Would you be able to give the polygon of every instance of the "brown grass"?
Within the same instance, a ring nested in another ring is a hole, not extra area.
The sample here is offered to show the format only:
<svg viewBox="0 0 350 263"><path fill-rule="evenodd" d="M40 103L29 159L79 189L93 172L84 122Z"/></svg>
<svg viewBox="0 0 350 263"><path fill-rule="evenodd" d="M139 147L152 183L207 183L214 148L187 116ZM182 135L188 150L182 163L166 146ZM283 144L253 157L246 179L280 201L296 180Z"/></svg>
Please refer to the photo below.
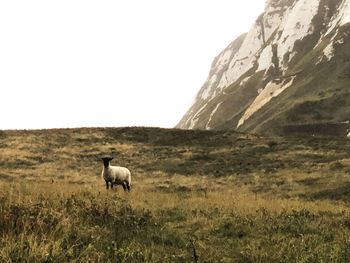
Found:
<svg viewBox="0 0 350 263"><path fill-rule="evenodd" d="M350 159L347 140L331 141L320 138L269 138L225 132L195 132L136 128L124 129L93 129L38 131L5 131L0 138L0 146L3 153L0 159L0 262L146 262L349 262L350 232L350 193L346 187L350 181L347 165ZM128 166L132 172L132 193L124 193L121 187L108 192L100 175L102 164L99 158L106 154L116 156L112 163Z"/></svg>

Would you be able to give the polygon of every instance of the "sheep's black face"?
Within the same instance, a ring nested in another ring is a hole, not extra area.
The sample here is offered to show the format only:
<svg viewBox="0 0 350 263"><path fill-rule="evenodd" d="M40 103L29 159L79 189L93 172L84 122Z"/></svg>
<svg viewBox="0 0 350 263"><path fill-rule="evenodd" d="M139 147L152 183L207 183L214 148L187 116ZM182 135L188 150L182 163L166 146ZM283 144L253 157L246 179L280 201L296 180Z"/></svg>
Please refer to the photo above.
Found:
<svg viewBox="0 0 350 263"><path fill-rule="evenodd" d="M105 169L106 168L108 167L110 162L113 158L109 157L104 157L106 158L102 158L104 165Z"/></svg>

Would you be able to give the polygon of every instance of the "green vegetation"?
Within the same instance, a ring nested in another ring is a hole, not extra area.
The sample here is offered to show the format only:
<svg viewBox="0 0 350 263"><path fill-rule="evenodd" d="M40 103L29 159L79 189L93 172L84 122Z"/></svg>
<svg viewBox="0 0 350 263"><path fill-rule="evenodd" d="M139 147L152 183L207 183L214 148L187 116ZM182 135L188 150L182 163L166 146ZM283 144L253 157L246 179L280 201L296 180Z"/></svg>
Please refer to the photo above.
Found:
<svg viewBox="0 0 350 263"><path fill-rule="evenodd" d="M0 131L0 262L350 262L350 257L350 143L349 139L318 137L265 137L228 131L193 131L147 128L72 129L31 131ZM121 187L108 192L100 175L102 164L99 158L108 154L116 157L111 164L127 166L132 172L132 190L130 194L124 193Z"/></svg>

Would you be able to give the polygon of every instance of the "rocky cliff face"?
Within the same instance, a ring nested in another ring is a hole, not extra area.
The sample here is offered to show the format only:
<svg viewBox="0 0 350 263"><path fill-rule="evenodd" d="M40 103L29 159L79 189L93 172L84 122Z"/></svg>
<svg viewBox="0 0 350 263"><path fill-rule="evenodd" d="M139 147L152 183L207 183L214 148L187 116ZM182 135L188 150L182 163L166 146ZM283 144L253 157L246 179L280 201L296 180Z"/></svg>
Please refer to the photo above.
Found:
<svg viewBox="0 0 350 263"><path fill-rule="evenodd" d="M264 13L256 21L248 33L239 37L215 58L207 80L197 95L194 103L176 127L187 129L235 129L244 131L280 133L285 125L318 122L336 122L350 120L350 0L267 0Z"/></svg>

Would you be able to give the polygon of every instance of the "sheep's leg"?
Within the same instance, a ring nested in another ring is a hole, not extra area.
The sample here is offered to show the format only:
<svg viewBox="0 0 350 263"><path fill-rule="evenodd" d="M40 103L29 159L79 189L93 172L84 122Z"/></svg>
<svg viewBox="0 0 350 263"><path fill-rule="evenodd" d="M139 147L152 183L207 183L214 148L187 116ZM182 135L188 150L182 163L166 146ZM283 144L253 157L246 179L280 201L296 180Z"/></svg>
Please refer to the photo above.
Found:
<svg viewBox="0 0 350 263"><path fill-rule="evenodd" d="M111 188L112 190L114 185L112 181L111 183Z"/></svg>
<svg viewBox="0 0 350 263"><path fill-rule="evenodd" d="M127 189L130 193L130 191L131 190L129 182L126 181L126 183L125 181Z"/></svg>
<svg viewBox="0 0 350 263"><path fill-rule="evenodd" d="M123 182L122 185L125 192L127 189L126 182Z"/></svg>
<svg viewBox="0 0 350 263"><path fill-rule="evenodd" d="M109 184L107 180L105 180L106 184L106 188L108 191L109 187Z"/></svg>

